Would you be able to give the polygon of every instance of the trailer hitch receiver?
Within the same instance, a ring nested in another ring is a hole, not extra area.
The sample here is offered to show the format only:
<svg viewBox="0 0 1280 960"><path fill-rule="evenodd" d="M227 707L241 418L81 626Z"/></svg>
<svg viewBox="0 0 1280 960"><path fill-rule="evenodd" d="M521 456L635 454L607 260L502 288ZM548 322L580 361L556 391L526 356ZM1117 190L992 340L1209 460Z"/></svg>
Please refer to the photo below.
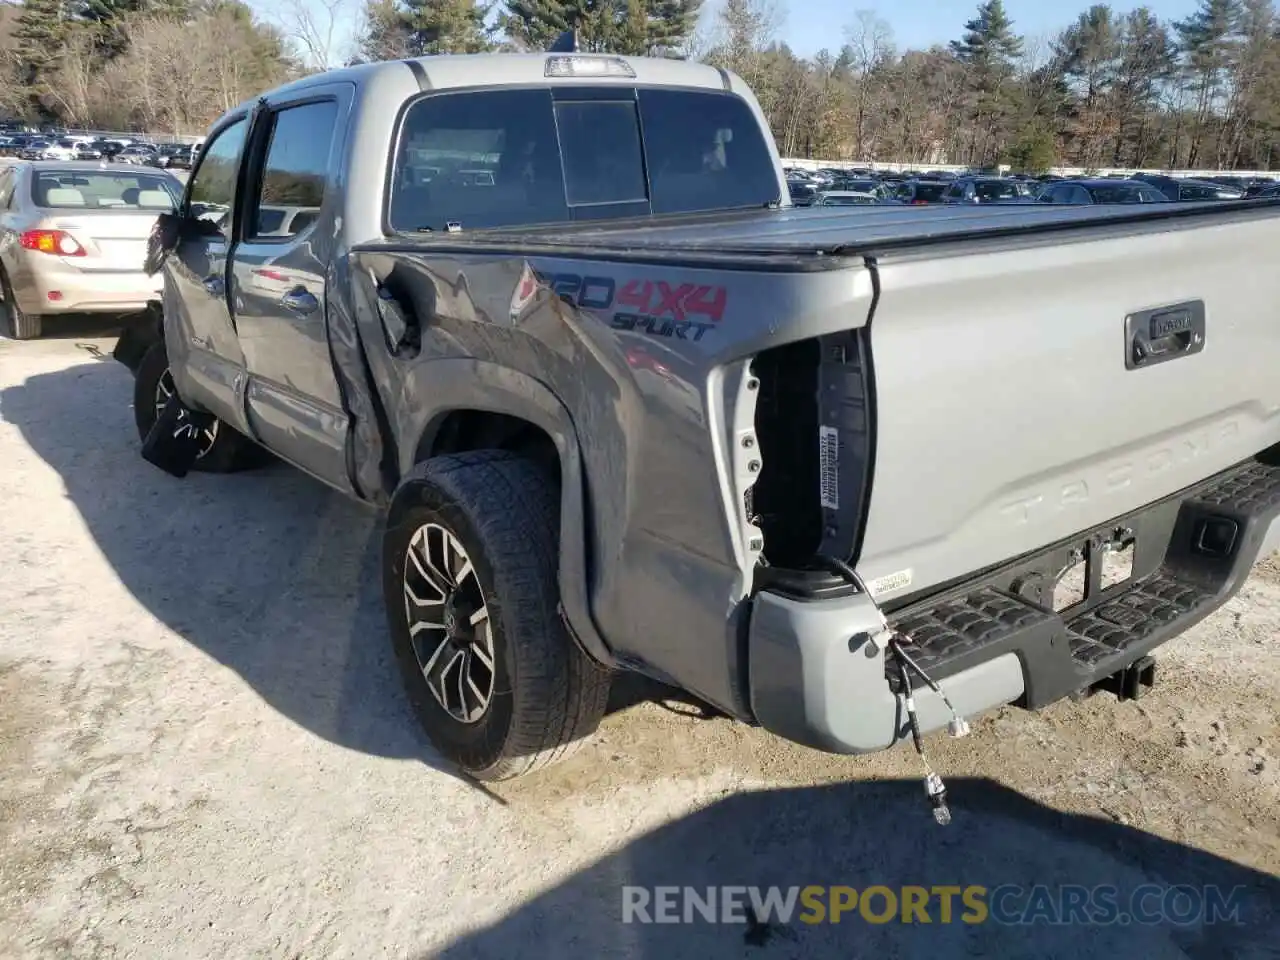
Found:
<svg viewBox="0 0 1280 960"><path fill-rule="evenodd" d="M1151 656L1144 656L1128 666L1096 683L1094 689L1113 693L1121 701L1137 700L1155 686L1156 662Z"/></svg>

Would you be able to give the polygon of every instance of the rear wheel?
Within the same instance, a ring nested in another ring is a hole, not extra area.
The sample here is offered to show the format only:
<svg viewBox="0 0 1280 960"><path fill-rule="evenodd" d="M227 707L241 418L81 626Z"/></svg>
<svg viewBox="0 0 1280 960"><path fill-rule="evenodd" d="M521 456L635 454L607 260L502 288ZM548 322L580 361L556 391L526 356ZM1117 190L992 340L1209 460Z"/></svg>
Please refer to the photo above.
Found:
<svg viewBox="0 0 1280 960"><path fill-rule="evenodd" d="M42 316L25 313L19 305L13 291L7 272L0 266L0 291L4 299L8 335L17 340L26 340L38 338L42 332Z"/></svg>
<svg viewBox="0 0 1280 960"><path fill-rule="evenodd" d="M444 756L474 778L493 781L514 778L563 759L594 731L605 709L611 677L576 646L560 616L558 602L558 496L555 485L535 463L505 451L479 451L433 459L417 467L403 483L390 510L383 548L384 593L393 645L411 702L428 737Z"/></svg>
<svg viewBox="0 0 1280 960"><path fill-rule="evenodd" d="M140 439L144 441L170 398L177 395L164 344L160 342L152 345L143 356L136 373L134 397L135 423ZM191 469L211 473L226 473L247 469L260 464L265 458L265 453L256 445L227 425L216 419L203 433L199 454Z"/></svg>

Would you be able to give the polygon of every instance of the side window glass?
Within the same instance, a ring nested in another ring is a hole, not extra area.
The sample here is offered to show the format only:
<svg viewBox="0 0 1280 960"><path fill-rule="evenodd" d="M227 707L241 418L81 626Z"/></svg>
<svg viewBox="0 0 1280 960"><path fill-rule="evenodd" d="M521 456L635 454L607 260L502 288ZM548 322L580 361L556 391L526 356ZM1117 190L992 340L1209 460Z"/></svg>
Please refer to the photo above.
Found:
<svg viewBox="0 0 1280 960"><path fill-rule="evenodd" d="M567 221L569 217L550 93L546 89L485 91L435 94L420 99L407 110L397 148L388 216L391 229L403 231L449 231Z"/></svg>
<svg viewBox="0 0 1280 960"><path fill-rule="evenodd" d="M7 209L10 205L12 200L14 175L12 169L7 169L0 173L0 206Z"/></svg>
<svg viewBox="0 0 1280 960"><path fill-rule="evenodd" d="M237 174L248 127L247 119L240 119L219 133L209 146L191 179L189 198L193 213L216 224L224 236L229 237L235 198Z"/></svg>
<svg viewBox="0 0 1280 960"><path fill-rule="evenodd" d="M558 102L555 106L556 123L562 152L567 200L570 206L640 202L647 202L648 195L635 101L586 101L582 102Z"/></svg>
<svg viewBox="0 0 1280 960"><path fill-rule="evenodd" d="M283 109L275 115L247 235L249 239L285 239L295 236L316 220L323 201L328 171L328 160L338 118L338 104L334 101L321 101Z"/></svg>

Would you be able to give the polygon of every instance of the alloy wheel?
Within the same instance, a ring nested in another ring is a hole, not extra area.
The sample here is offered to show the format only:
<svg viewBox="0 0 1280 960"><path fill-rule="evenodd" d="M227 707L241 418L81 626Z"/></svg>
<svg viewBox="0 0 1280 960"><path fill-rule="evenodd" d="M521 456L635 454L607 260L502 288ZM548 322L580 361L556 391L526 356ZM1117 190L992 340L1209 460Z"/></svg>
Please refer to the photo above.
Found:
<svg viewBox="0 0 1280 960"><path fill-rule="evenodd" d="M475 569L463 545L449 530L433 522L421 526L410 540L406 553L403 578L404 599L410 639L418 665L434 698L449 716L461 723L470 725L482 719L492 700L496 677L494 642L486 600Z"/></svg>
<svg viewBox="0 0 1280 960"><path fill-rule="evenodd" d="M170 369L166 369L156 384L155 399L155 412L158 419L168 402L177 393ZM212 449L217 439L219 425L219 421L215 418L207 429L202 430L201 444L197 456L197 460L206 456ZM179 415L179 422L187 420L188 414L184 406Z"/></svg>

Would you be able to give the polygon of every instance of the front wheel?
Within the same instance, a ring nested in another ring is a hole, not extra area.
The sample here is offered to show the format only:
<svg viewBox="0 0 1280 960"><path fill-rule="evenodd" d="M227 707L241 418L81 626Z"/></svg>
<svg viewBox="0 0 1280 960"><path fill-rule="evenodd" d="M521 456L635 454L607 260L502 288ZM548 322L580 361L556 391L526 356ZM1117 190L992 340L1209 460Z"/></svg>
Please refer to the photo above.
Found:
<svg viewBox="0 0 1280 960"><path fill-rule="evenodd" d="M137 368L135 376L134 405L135 423L140 439L144 442L169 399L177 394L164 343L159 341L148 348ZM250 440L215 418L211 425L203 431L197 459L190 469L210 473L227 473L247 469L257 465L265 459L265 453Z"/></svg>
<svg viewBox="0 0 1280 960"><path fill-rule="evenodd" d="M559 500L555 485L535 463L505 451L478 451L432 459L418 466L404 481L393 502L384 536L382 565L384 593L393 646L412 705L429 739L445 757L475 779L494 781L517 777L562 759L595 730L606 706L611 676L576 646L559 614L557 569Z"/></svg>

